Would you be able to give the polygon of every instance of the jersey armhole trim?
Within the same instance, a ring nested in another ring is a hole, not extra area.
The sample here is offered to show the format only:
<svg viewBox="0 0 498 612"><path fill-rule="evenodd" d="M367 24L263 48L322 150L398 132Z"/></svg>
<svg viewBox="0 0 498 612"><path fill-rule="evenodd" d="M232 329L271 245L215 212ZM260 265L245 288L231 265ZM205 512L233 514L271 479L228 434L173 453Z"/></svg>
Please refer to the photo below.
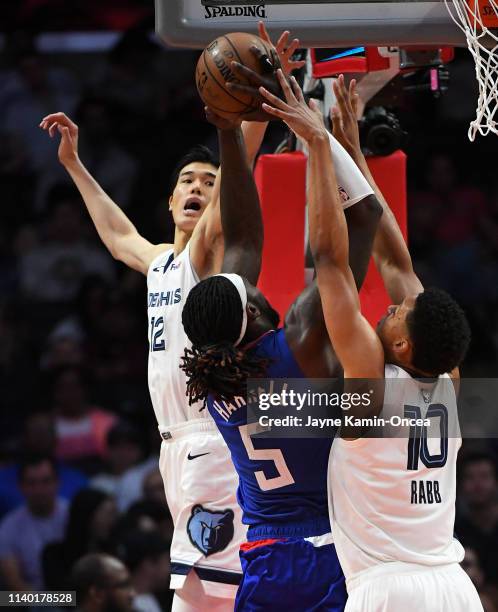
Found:
<svg viewBox="0 0 498 612"><path fill-rule="evenodd" d="M190 239L187 244L185 248L186 253L190 269L194 278L197 284L201 280L192 262L191 257L190 249L191 239Z"/></svg>

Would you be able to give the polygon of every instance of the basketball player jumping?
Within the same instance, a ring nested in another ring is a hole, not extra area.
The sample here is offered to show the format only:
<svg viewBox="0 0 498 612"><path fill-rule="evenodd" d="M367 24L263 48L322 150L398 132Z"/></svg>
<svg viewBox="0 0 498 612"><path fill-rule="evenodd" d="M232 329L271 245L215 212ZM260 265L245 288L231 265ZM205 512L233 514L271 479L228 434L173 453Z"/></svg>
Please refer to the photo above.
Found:
<svg viewBox="0 0 498 612"><path fill-rule="evenodd" d="M342 371L327 336L316 282L303 291L288 311L283 328L278 329L279 317L256 286L261 264L263 231L257 191L252 178L247 175L247 167L237 130L214 117L218 123L221 154L221 214L225 244L222 273L202 281L192 289L185 303L182 321L193 347L185 352L184 367L188 377L188 388L192 402L204 401L228 445L239 476L238 500L243 510L243 521L249 526L247 543L241 547L243 578L236 598L236 610L247 612L263 610L281 611L343 611L346 594L343 575L333 546L328 511L326 478L331 439L252 439L249 434L246 405L244 400L247 378L262 376L274 378L338 377ZM351 241L351 263L358 286L362 283L370 257L372 243L381 209L368 184L339 144L334 142L334 156L342 167L349 163L340 184L356 191L356 197L345 202ZM245 197L241 202L242 183Z"/></svg>
<svg viewBox="0 0 498 612"><path fill-rule="evenodd" d="M150 394L162 438L160 465L168 503L175 527L171 551L172 565L171 588L176 589L173 611L209 610L214 612L233 610L233 600L240 577L239 544L246 538L236 497L237 479L226 445L209 415L187 402L185 374L179 369L180 357L188 341L181 325L181 311L189 291L201 279L220 270L223 248L219 208L219 178L213 155L204 148L196 148L181 160L175 173L169 205L176 226L174 243L154 245L141 236L131 222L91 176L78 157L78 127L61 112L44 117L40 125L52 136L60 132L59 158L79 190L102 241L115 258L147 276L150 353L148 373ZM289 32L285 31L273 49L283 69L288 73L303 64L291 59L300 42L296 39L289 43ZM249 162L254 160L265 132L265 124L246 123L243 127ZM260 34L271 45L271 40L261 23ZM271 68L265 58L261 58L265 69ZM245 192L242 183L238 191Z"/></svg>
<svg viewBox="0 0 498 612"><path fill-rule="evenodd" d="M222 240L217 211L215 188L217 164L207 149L192 150L179 164L169 202L176 228L174 244L153 245L140 235L132 223L96 182L79 160L77 147L78 127L61 112L45 117L41 127L61 133L59 158L79 190L100 236L113 257L147 276L149 325L149 390L162 438L160 465L167 499L175 527L171 551L172 567L171 588L176 589L173 610L211 609L227 611L233 608L233 593L240 576L238 548L244 533L233 492L237 482L223 441L196 405L189 407L185 397L185 380L178 366L179 358L187 342L181 326L181 309L188 291L205 275L217 270L217 258L222 250ZM219 540L202 539L195 523L201 520L218 530ZM190 571L194 566L197 573Z"/></svg>
<svg viewBox="0 0 498 612"><path fill-rule="evenodd" d="M393 215L377 189L385 211L376 238L375 251L386 286L396 306L391 306L375 332L362 315L357 290L348 260L348 238L346 221L337 190L334 166L322 117L307 105L296 82L291 90L279 72L287 103L266 92L262 92L271 105L263 105L266 111L285 121L291 129L308 143L310 158L310 240L327 329L347 379L383 379L383 400L366 409L361 407L350 411L352 418L381 417L389 421L392 416L423 420L417 431L413 424L404 426L395 437L369 438L355 421L332 446L329 474L330 512L336 547L346 577L349 596L346 610L353 612L397 612L401 611L448 612L483 611L478 595L469 578L458 564L463 559L463 548L453 537L457 453L460 446L455 388L448 373L455 379L469 343L470 331L464 314L450 296L439 290L424 290L413 270L411 259ZM348 96L341 78L336 90L339 110L333 115L336 132L352 145L351 150L375 188L360 151L355 114L354 84ZM432 438L437 428L438 439Z"/></svg>

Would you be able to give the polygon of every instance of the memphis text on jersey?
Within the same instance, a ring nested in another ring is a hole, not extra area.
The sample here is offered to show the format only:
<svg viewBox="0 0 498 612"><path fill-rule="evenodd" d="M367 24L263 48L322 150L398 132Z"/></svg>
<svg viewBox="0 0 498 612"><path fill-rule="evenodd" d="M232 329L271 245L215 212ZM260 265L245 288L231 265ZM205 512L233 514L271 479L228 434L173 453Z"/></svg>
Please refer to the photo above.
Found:
<svg viewBox="0 0 498 612"><path fill-rule="evenodd" d="M152 308L165 306L172 305L176 304L180 302L182 298L181 288L177 288L172 290L167 291L155 292L149 292L148 297L148 307Z"/></svg>

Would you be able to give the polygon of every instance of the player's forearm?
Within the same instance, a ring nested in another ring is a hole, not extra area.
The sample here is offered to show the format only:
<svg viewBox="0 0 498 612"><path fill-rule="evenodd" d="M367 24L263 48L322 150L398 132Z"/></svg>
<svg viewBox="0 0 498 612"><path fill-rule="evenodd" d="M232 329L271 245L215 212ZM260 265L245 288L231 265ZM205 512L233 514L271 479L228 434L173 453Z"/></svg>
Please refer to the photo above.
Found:
<svg viewBox="0 0 498 612"><path fill-rule="evenodd" d="M246 149L249 166L253 167L257 155L261 147L266 131L269 122L242 122L242 131Z"/></svg>
<svg viewBox="0 0 498 612"><path fill-rule="evenodd" d="M225 264L229 263L232 271L246 276L252 283L256 282L260 272L263 241L263 225L258 193L256 187L252 171L248 163L241 130L219 130L220 155L222 168L220 194L221 219L225 244L224 270L228 271ZM240 254L243 249L248 253L243 261Z"/></svg>
<svg viewBox="0 0 498 612"><path fill-rule="evenodd" d="M308 204L310 240L310 247L317 268L322 261L326 265L333 265L341 269L348 269L348 234L345 216L339 194L328 136L325 131L323 135L317 136L313 142L309 144Z"/></svg>
<svg viewBox="0 0 498 612"><path fill-rule="evenodd" d="M396 219L389 206L389 205L382 192L376 183L367 163L365 157L361 151L356 151L353 157L354 160L374 191L377 198L383 209L383 214L377 232L374 248L374 256L377 260L389 262L394 265L403 269L412 268L411 257L404 239Z"/></svg>
<svg viewBox="0 0 498 612"><path fill-rule="evenodd" d="M377 198L383 209L383 214L380 220L375 238L373 252L374 259L391 299L396 303L400 303L406 296L424 290L414 271L411 257L406 243L395 216L390 208L388 203L380 189L376 183L365 158L361 151L356 151L353 157L356 163L373 189Z"/></svg>
<svg viewBox="0 0 498 612"><path fill-rule="evenodd" d="M105 192L84 166L79 159L65 166L80 193L100 237L102 241L114 257L119 256L116 252L116 243L119 238L136 231L135 227L119 207Z"/></svg>
<svg viewBox="0 0 498 612"><path fill-rule="evenodd" d="M248 165L252 168L264 138L268 123L266 122L243 122L241 127L246 151ZM222 232L220 213L220 196L221 174L221 166L217 174L213 190L211 204L212 208L206 221L207 226L206 231L206 240L209 245L217 239Z"/></svg>

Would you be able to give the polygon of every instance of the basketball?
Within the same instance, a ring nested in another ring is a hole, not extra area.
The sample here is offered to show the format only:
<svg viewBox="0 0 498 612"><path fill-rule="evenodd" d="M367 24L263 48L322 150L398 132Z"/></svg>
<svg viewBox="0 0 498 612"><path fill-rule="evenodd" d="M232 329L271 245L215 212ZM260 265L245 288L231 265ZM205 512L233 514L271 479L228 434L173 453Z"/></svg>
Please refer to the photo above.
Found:
<svg viewBox="0 0 498 612"><path fill-rule="evenodd" d="M198 61L196 69L196 83L199 94L205 104L222 117L231 118L237 115L249 112L256 108L257 103L252 96L239 93L233 93L225 86L229 82L245 84L248 82L233 73L230 62L236 61L259 73L261 69L258 59L251 51L251 46L256 46L271 57L271 51L268 45L258 36L241 32L224 35L216 39L205 48Z"/></svg>

